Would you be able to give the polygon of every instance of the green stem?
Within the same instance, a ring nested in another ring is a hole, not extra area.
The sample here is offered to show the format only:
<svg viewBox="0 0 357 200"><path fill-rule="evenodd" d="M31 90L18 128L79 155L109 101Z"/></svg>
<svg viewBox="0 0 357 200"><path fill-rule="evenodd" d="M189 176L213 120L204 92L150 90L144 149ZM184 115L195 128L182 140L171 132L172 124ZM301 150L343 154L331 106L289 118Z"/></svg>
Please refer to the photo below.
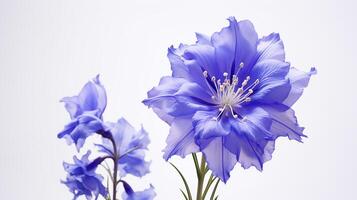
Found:
<svg viewBox="0 0 357 200"><path fill-rule="evenodd" d="M197 185L197 189L196 200L203 200L203 188L204 184L205 176L207 172L206 163L204 156L202 154L201 163L199 166L198 163L196 154L193 154L193 156L195 164L197 175L198 181Z"/></svg>
<svg viewBox="0 0 357 200"><path fill-rule="evenodd" d="M118 167L118 160L120 156L121 155L118 155L117 151L117 147L115 142L113 138L109 139L111 140L113 146L114 152L113 158L114 166L113 177L112 175L113 179L112 178L113 186L113 200L118 200L116 199L117 193L117 186L118 182L117 184L118 174L117 175Z"/></svg>

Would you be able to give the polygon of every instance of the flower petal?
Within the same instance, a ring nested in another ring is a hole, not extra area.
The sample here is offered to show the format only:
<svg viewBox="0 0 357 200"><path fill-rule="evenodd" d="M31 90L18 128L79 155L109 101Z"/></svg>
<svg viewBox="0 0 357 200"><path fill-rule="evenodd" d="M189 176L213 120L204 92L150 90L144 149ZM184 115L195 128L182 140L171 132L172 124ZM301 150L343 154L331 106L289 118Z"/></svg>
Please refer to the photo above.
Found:
<svg viewBox="0 0 357 200"><path fill-rule="evenodd" d="M145 152L142 150L137 150L123 156L119 159L119 167L120 173L122 177L126 175L126 174L130 174L139 177L141 177L145 175L151 171L149 169L151 162L149 162L145 161Z"/></svg>
<svg viewBox="0 0 357 200"><path fill-rule="evenodd" d="M149 173L149 167L151 162L145 161L145 151L150 141L148 137L148 133L142 128L138 131L123 118L120 118L116 123L112 123L108 122L105 124L106 128L111 133L112 137L115 142L117 149L114 151L112 142L108 139L104 137L102 144L97 144L101 152L107 154L107 156L111 156L115 154L120 156L118 161L120 173L121 176L125 176L126 174L130 174L136 176L141 177L148 173Z"/></svg>
<svg viewBox="0 0 357 200"><path fill-rule="evenodd" d="M65 103L65 107L68 112L70 115L71 119L73 119L78 116L78 115L82 113L81 106L80 108L80 103L77 95L72 97L65 97L60 100L60 101Z"/></svg>
<svg viewBox="0 0 357 200"><path fill-rule="evenodd" d="M289 81L285 78L288 72L290 67L289 63L287 63L275 60L266 60L256 64L252 69L250 77L252 82L259 80L259 84L254 88L254 92L251 96L252 102L255 101L267 103L281 102L285 100L288 95L291 88Z"/></svg>
<svg viewBox="0 0 357 200"><path fill-rule="evenodd" d="M287 98L284 100L283 104L288 105L286 106L291 106L299 99L302 94L305 87L307 87L308 84L311 76L317 73L316 69L315 68L311 68L310 72L306 73L299 70L295 68L291 68L287 76L287 77L289 80L291 85L291 89L289 94Z"/></svg>
<svg viewBox="0 0 357 200"><path fill-rule="evenodd" d="M204 45L207 47L203 48L199 45L181 45L176 50L173 46L169 48L168 57L170 61L172 72L172 76L178 78L183 78L188 81L196 83L202 87L208 89L207 86L206 79L203 75L203 71L206 70L210 73L215 73L217 68L215 64L215 59L210 57L214 55L214 48L208 45Z"/></svg>
<svg viewBox="0 0 357 200"><path fill-rule="evenodd" d="M253 140L248 137L244 134L231 134L226 137L226 141L224 145L231 152L236 155L238 161L245 170L253 166L260 171L263 170L263 163L271 159L272 158L272 154L274 150L275 140L264 140L266 139L258 140Z"/></svg>
<svg viewBox="0 0 357 200"><path fill-rule="evenodd" d="M213 94L210 94L208 90L206 90L199 85L195 83L189 82L185 82L187 83L182 84L180 88L174 95L176 96L185 97L189 97L193 99L197 102L201 104L210 105L214 105L214 103L211 98Z"/></svg>
<svg viewBox="0 0 357 200"><path fill-rule="evenodd" d="M294 111L288 107L282 104L272 104L268 105L262 105L261 107L268 112L272 120L272 124L270 130L270 131L275 137L284 136L288 136L289 139L294 140L301 142L302 140L301 136L302 137L306 137L303 133L304 128L299 126Z"/></svg>
<svg viewBox="0 0 357 200"><path fill-rule="evenodd" d="M96 200L99 195L106 197L108 193L107 189L103 186L102 182L103 178L101 175L95 173L96 166L91 167L90 166L88 170L87 167L97 160L97 159L91 162L88 158L91 152L89 151L79 159L74 155L74 164L69 164L64 162L63 165L65 170L68 174L66 180L67 181L60 181L67 186L74 195L74 199L76 199L80 196L85 195L87 199L91 199L94 197Z"/></svg>
<svg viewBox="0 0 357 200"><path fill-rule="evenodd" d="M184 61L181 56L183 55L184 50L187 46L188 45L183 45L181 44L177 49L172 46L168 48L168 51L167 56L170 62L171 66L172 73L172 77L181 78L186 78L190 77L188 68L185 64Z"/></svg>
<svg viewBox="0 0 357 200"><path fill-rule="evenodd" d="M257 63L261 61L263 61L267 59L273 59L285 62L285 57L284 46L282 41L280 38L279 34L275 33L271 33L271 34L267 36L262 38L258 41L257 52Z"/></svg>
<svg viewBox="0 0 357 200"><path fill-rule="evenodd" d="M271 126L272 121L268 112L261 108L256 106L246 106L241 108L236 112L243 118L241 119L234 119L230 118L230 123L232 127L232 131L233 129L237 135L242 135L244 134L251 139L254 140L271 139L272 136L268 131Z"/></svg>
<svg viewBox="0 0 357 200"><path fill-rule="evenodd" d="M172 119L172 117L186 116L187 115L192 114L198 110L206 110L208 102L208 95L198 84L194 83L190 83L183 79L179 78L164 77L160 82L159 86L155 87L147 93L149 98L143 101L144 104L150 107L157 108L158 114L159 117L163 117L162 120L170 122Z"/></svg>
<svg viewBox="0 0 357 200"><path fill-rule="evenodd" d="M218 65L222 69L222 73L225 72L233 74L237 74L236 73L241 62L243 62L246 66L244 70L250 71L251 64L256 54L258 37L253 25L250 21L246 20L240 21L238 23L234 17L229 17L229 26L224 28L219 32L212 34L212 43L216 50L217 61Z"/></svg>
<svg viewBox="0 0 357 200"><path fill-rule="evenodd" d="M259 170L263 170L263 163L266 161L271 159L271 155L274 149L266 145L273 145L274 147L273 140L275 139L269 131L272 121L268 112L263 109L259 107L253 106L247 106L240 109L239 114L243 119L228 119L234 122L230 122L232 128L230 134L226 136L226 141L224 144L227 149L232 153L236 155L238 161L245 169L254 166Z"/></svg>
<svg viewBox="0 0 357 200"><path fill-rule="evenodd" d="M150 187L151 188L146 189L143 191L139 191L128 194L127 192L124 192L122 195L123 200L153 200L156 195L155 190L154 192L154 188L151 184Z"/></svg>
<svg viewBox="0 0 357 200"><path fill-rule="evenodd" d="M225 129L224 124L228 122L226 122L226 117L223 117L219 119L213 119L218 116L219 112L220 111L214 110L210 111L197 111L192 118L192 122L195 132L195 136L196 138L205 139L213 137L216 137L228 135L230 130L229 129Z"/></svg>
<svg viewBox="0 0 357 200"><path fill-rule="evenodd" d="M197 39L197 43L200 44L211 44L210 37L204 34L195 32L197 33L195 33Z"/></svg>
<svg viewBox="0 0 357 200"><path fill-rule="evenodd" d="M206 70L209 74L216 75L216 76L220 74L219 68L216 67L219 65L217 65L215 53L215 48L209 44L194 44L196 45L191 45L187 47L183 55L183 57L187 60L194 60L196 64L200 67L201 71L200 76L200 78L203 78L202 72ZM189 65L190 68L194 68L196 66L192 65Z"/></svg>
<svg viewBox="0 0 357 200"><path fill-rule="evenodd" d="M104 111L106 106L107 101L106 97L106 93L104 88L101 84L99 80L99 75L98 75L91 81L90 81L83 87L78 96L68 97L64 98L60 101L65 103L65 106L71 117L73 119L80 115L81 114L86 111L90 111L97 110L99 111L97 116L100 117Z"/></svg>
<svg viewBox="0 0 357 200"><path fill-rule="evenodd" d="M206 140L205 142L201 141L202 146L201 148L202 152L204 155L209 168L215 176L219 177L224 183L226 183L230 176L230 172L234 167L237 161L236 159L236 155L232 153L225 148L224 144L226 140L225 137L217 137L211 140ZM203 144L206 143L208 144Z"/></svg>
<svg viewBox="0 0 357 200"><path fill-rule="evenodd" d="M191 118L192 117L188 116L184 118L176 118L171 125L170 132L168 136L166 141L167 145L165 149L162 151L166 152L164 154L164 160L168 160L171 156L176 155L183 157L184 157L188 154L195 152L197 152L199 149L194 140L194 131L191 123Z"/></svg>
<svg viewBox="0 0 357 200"><path fill-rule="evenodd" d="M168 113L170 113L178 106L174 106L172 105L177 105L177 101L174 97L173 95L178 91L180 87L185 81L185 80L181 78L163 77L160 81L159 85L155 87L148 92L148 98L144 100L143 101L144 104L150 107L152 107L155 112L161 119L170 124L171 124L174 117L173 116Z"/></svg>
<svg viewBox="0 0 357 200"><path fill-rule="evenodd" d="M71 122L65 126L64 130L60 132L57 136L59 138L66 138L69 144L75 143L77 150L79 151L87 137L88 137L92 134L103 128L102 121L96 117L92 115L80 115L79 117Z"/></svg>

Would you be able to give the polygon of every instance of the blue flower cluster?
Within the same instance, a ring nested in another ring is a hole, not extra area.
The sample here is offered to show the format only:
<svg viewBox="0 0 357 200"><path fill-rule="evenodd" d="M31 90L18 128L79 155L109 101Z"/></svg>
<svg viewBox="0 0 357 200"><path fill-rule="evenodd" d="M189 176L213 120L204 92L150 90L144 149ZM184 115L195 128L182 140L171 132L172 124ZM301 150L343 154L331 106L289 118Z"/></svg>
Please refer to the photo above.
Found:
<svg viewBox="0 0 357 200"><path fill-rule="evenodd" d="M88 199L97 199L99 195L110 200L109 189L103 185L103 177L96 173L96 169L104 160L108 159L112 160L114 164L112 169L105 167L110 174L113 188L112 191L112 199L116 200L116 194L118 183L123 183L124 192L121 197L125 200L152 200L156 195L152 186L145 190L134 192L130 185L121 178L129 174L139 177L146 175L149 171L150 162L145 161L145 152L149 143L148 133L142 128L137 132L124 118L119 119L116 123L103 121L103 113L106 107L107 101L106 92L99 80L99 75L85 85L77 96L63 98L61 101L65 103L65 107L70 115L71 120L58 135L58 138L65 138L69 144L74 144L79 152L89 135L98 134L102 136L102 143L96 145L98 148L98 155L93 159L88 158L92 152L88 151L80 160L75 155L73 164L63 162L64 170L68 173L66 180L62 181L74 195L74 200L80 196L84 196Z"/></svg>
<svg viewBox="0 0 357 200"><path fill-rule="evenodd" d="M158 116L170 126L170 132L166 140L167 145L164 151L164 159L167 160L176 155L183 157L192 153L197 175L197 199L203 200L215 182L210 199L218 199L215 193L220 181L227 182L233 169L238 163L245 169L253 167L262 172L264 163L270 160L275 149L275 143L278 138L285 137L302 143L304 128L299 125L292 106L300 98L312 75L317 74L314 67L307 73L293 67L285 59L284 45L278 33L273 33L259 39L252 23L248 20L238 21L233 17L229 17L229 25L209 36L196 33L196 44L180 44L177 48L170 46L167 55L171 65L172 75L162 77L158 85L149 91L143 103L152 109ZM107 103L106 91L97 77L86 84L77 96L62 98L71 120L59 134L57 138L65 138L69 144L74 144L79 153L89 136L96 134L101 136L102 142L96 145L97 154L91 159L91 150L80 158L74 156L74 163L62 163L67 174L66 180L62 181L74 195L74 200L83 195L87 199L96 199L101 196L108 200L117 200L117 187L122 186L122 200L153 200L156 194L152 185L143 191L134 191L129 183L123 179L128 173L139 178L149 173L150 162L144 160L149 142L148 133L142 128L137 131L123 117L116 122L103 121L103 116ZM110 174L107 182L111 181L112 190L103 185L104 178L96 171L100 165ZM190 189L184 177L177 167L172 164L179 173L184 182L187 194L181 190L186 200L193 200ZM113 167L101 165L106 159L113 160ZM205 177L208 171L212 172L204 189ZM202 153L202 161L198 164L197 151Z"/></svg>

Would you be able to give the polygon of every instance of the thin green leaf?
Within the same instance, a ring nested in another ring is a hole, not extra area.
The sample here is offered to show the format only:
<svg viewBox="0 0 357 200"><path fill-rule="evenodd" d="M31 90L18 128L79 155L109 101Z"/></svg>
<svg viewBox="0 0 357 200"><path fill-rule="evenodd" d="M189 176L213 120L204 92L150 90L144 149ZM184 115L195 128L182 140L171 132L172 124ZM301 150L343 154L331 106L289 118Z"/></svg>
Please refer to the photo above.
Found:
<svg viewBox="0 0 357 200"><path fill-rule="evenodd" d="M183 195L185 199L186 200L188 200L188 197L187 196L181 188L180 190Z"/></svg>
<svg viewBox="0 0 357 200"><path fill-rule="evenodd" d="M180 171L173 163L169 162L176 170L178 172L184 183L186 191L187 191L188 196L188 200L192 200L192 196L188 185L186 180L183 175Z"/></svg>
<svg viewBox="0 0 357 200"><path fill-rule="evenodd" d="M214 200L217 200L218 199L218 195L217 195Z"/></svg>
<svg viewBox="0 0 357 200"><path fill-rule="evenodd" d="M205 198L212 184L216 179L218 177L214 177L212 173L208 181L203 194L202 197L202 199L206 199Z"/></svg>
<svg viewBox="0 0 357 200"><path fill-rule="evenodd" d="M215 197L215 194L218 186L220 182L220 181L219 177L217 180L214 188L211 195L210 200L214 200L218 198L218 196Z"/></svg>

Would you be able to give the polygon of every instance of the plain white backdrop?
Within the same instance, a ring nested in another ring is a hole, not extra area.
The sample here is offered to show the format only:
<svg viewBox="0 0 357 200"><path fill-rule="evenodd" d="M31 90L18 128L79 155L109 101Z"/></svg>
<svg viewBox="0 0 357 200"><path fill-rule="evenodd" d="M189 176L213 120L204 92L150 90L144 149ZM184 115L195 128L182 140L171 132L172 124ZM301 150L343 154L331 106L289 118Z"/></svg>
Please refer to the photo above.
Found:
<svg viewBox="0 0 357 200"><path fill-rule="evenodd" d="M61 166L63 160L69 161L76 149L55 136L70 119L59 99L65 96L75 95L87 81L99 73L108 93L108 105L104 116L106 120L114 121L123 116L138 129L142 123L150 134L151 142L148 159L152 160L151 174L140 180L128 177L136 189L144 189L150 182L155 186L158 200L175 200L182 199L179 189L182 185L178 175L161 157L169 127L157 118L153 112L140 103L146 96L146 92L158 83L161 76L170 74L170 67L166 56L167 48L172 44L176 46L181 42L192 44L195 40L194 31L210 34L228 24L226 17L234 16L238 19L251 19L260 37L273 32L279 32L285 44L287 59L294 66L306 71L311 67L318 68L318 75L313 77L301 100L294 106L300 123L306 127L305 133L309 136L303 144L279 138L273 159L267 163L262 173L254 169L244 170L237 164L227 185L220 187L220 200L254 200L258 199L291 200L332 200L337 199L356 200L357 160L356 74L357 18L355 0L298 0L292 1L280 0L188 1L184 0L176 1L161 0L153 1L124 0L102 1L77 0L39 1L0 0L0 7L0 120L1 124L0 139L0 199L9 200L39 199L64 200L73 198L66 187L58 181L66 176ZM175 158L171 160L185 172L191 184L195 184L195 176L191 157L185 159Z"/></svg>

